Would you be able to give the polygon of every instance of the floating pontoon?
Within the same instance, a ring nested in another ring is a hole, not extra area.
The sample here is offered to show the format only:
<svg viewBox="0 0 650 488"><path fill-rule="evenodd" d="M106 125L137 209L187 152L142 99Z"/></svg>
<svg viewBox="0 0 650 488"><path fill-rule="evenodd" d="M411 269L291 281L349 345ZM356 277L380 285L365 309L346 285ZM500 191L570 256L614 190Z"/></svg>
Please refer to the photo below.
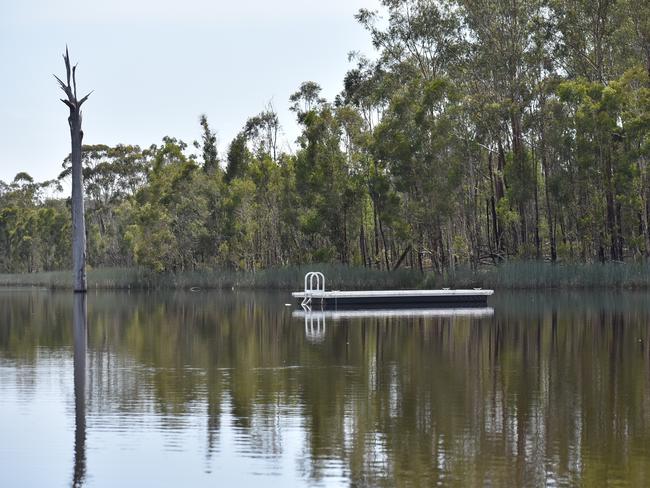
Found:
<svg viewBox="0 0 650 488"><path fill-rule="evenodd" d="M304 310L334 310L356 308L422 308L441 307L445 308L454 307L487 307L487 298L493 294L493 290L484 290L479 288L462 290L443 289L439 290L391 290L369 291L325 291L325 276L319 272L309 272L304 277L304 292L295 292L291 295L296 299Z"/></svg>

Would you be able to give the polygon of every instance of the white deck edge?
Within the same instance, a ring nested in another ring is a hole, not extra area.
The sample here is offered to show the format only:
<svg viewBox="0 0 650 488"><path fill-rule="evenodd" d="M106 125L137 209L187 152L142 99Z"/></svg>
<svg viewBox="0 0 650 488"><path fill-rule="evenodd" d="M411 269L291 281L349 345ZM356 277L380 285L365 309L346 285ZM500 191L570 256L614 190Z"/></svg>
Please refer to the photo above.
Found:
<svg viewBox="0 0 650 488"><path fill-rule="evenodd" d="M438 297L471 296L493 296L494 290L485 289L475 290L459 290L391 290L369 291L327 291L323 292L319 291L310 292L307 294L313 298L363 298L404 297ZM305 298L305 292L292 292L293 298Z"/></svg>

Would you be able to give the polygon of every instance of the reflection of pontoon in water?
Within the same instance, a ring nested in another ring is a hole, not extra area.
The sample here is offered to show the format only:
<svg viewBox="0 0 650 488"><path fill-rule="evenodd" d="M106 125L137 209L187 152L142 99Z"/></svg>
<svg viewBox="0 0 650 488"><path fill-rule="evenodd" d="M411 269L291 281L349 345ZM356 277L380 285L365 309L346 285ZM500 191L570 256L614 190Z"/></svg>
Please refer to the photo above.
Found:
<svg viewBox="0 0 650 488"><path fill-rule="evenodd" d="M453 290L449 289L435 290L392 290L370 291L325 291L325 276L319 272L311 272L304 275L304 292L295 292L291 294L298 301L304 310L318 309L323 310L334 310L354 308L420 308L441 307L445 308L457 306L465 308L472 307L487 307L487 298L493 294L493 290L484 290L479 288L470 290Z"/></svg>
<svg viewBox="0 0 650 488"><path fill-rule="evenodd" d="M493 317L494 309L490 307L481 307L479 308L444 308L422 309L404 309L382 310L373 309L357 310L343 310L325 311L297 310L292 313L293 318L304 318L305 332L306 338L312 342L320 342L325 339L326 325L326 319L335 322L348 319L381 318L391 319L410 318L484 318Z"/></svg>
<svg viewBox="0 0 650 488"><path fill-rule="evenodd" d="M438 318L453 317L486 318L494 316L494 309L490 307L477 307L475 308L442 308L424 309L420 308L416 309L390 309L380 310L376 309L319 311L320 310L311 311L297 310L292 313L293 318L326 319L336 321L358 318Z"/></svg>

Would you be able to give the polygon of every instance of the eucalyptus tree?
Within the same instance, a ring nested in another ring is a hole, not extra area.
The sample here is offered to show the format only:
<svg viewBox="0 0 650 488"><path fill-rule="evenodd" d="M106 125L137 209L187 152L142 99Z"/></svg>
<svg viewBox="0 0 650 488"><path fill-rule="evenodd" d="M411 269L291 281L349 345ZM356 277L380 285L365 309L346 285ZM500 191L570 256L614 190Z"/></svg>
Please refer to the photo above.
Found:
<svg viewBox="0 0 650 488"><path fill-rule="evenodd" d="M536 175L526 135L525 118L530 114L533 97L532 89L534 82L531 75L535 72L536 62L531 55L535 48L535 37L544 3L531 0L462 0L463 11L471 42L470 73L481 80L487 93L486 102L491 106L496 117L491 123L492 141L488 144L495 148L506 189L501 198L508 198L501 205L497 201L497 208L504 226L510 227L512 252L517 252L520 245L524 254L528 254L529 232L532 227L538 235L538 223L536 219L530 225L529 208L536 195ZM516 213L517 225L511 224L511 212Z"/></svg>
<svg viewBox="0 0 650 488"><path fill-rule="evenodd" d="M126 231L126 239L131 249L136 262L160 271L165 270L191 270L199 266L202 256L201 245L206 236L209 211L208 195L210 188L204 172L197 163L195 156L186 154L187 145L182 141L169 137L165 137L161 146L154 145L149 149L152 159L147 184L138 191L125 211L129 213L132 220Z"/></svg>
<svg viewBox="0 0 650 488"><path fill-rule="evenodd" d="M265 110L255 116L248 119L244 127L243 131L246 135L248 140L252 145L252 152L258 157L263 157L267 154L274 162L278 162L278 138L280 130L280 125L279 118L272 104L269 103Z"/></svg>
<svg viewBox="0 0 650 488"><path fill-rule="evenodd" d="M560 41L560 48L558 54L563 63L562 67L569 78L583 77L589 80L606 84L611 80L622 75L633 51L633 46L636 36L626 28L626 23L630 20L630 16L638 17L635 27L647 29L647 20L643 20L644 8L647 15L648 9L641 2L620 0L549 0L549 4L557 20L557 31ZM627 3L633 10L629 9Z"/></svg>
<svg viewBox="0 0 650 488"><path fill-rule="evenodd" d="M48 198L47 194L57 190L57 182L49 181L38 183L29 174L22 172L17 174L13 181L9 184L0 183L0 271L5 272L18 272L51 271L69 265L70 223L69 213L64 200Z"/></svg>
<svg viewBox="0 0 650 488"><path fill-rule="evenodd" d="M379 217L377 226L385 242L382 220L387 219L396 203L401 200L402 211L398 220L406 223L421 269L426 259L439 268L454 263L452 237L456 213L455 200L450 192L457 180L459 168L454 137L455 116L451 115L459 101L449 80L460 69L466 42L463 37L462 25L455 2L418 0L386 0L381 3L388 11L387 23L379 22L379 13L361 9L356 18L370 33L374 45L379 51L378 65L374 70L358 69L346 78L346 91L357 101L371 83L376 87L375 99L383 100L380 122L373 129L372 149L373 159L370 193ZM391 186L399 193L392 193Z"/></svg>
<svg viewBox="0 0 650 488"><path fill-rule="evenodd" d="M248 138L245 131L240 131L231 142L227 151L227 162L224 178L226 183L230 182L235 178L244 174L249 164L252 156L248 147Z"/></svg>
<svg viewBox="0 0 650 488"><path fill-rule="evenodd" d="M649 78L650 78L650 4L645 0L627 0L625 12L628 25L627 33L631 33L631 38L635 40L633 44L633 50L636 56L644 65Z"/></svg>
<svg viewBox="0 0 650 488"><path fill-rule="evenodd" d="M400 199L393 187L386 161L376 157L376 131L389 107L392 98L400 87L400 80L380 61L373 62L366 58L355 55L358 65L348 72L344 79L344 89L339 98L338 117L341 121L344 137L344 146L355 181L354 186L364 186L354 191L361 203L359 237L362 262L387 269L391 267L391 248L387 233L396 231L403 220L400 214ZM401 237L407 247L412 246L407 232L401 232ZM366 224L373 230L367 238ZM368 199L370 208L366 209L365 199Z"/></svg>
<svg viewBox="0 0 650 488"><path fill-rule="evenodd" d="M369 32L374 46L379 52L381 62L396 72L406 65L414 68L423 79L433 79L448 72L450 66L456 63L462 58L464 50L461 41L462 32L457 3L449 0L381 0L381 4L388 10L387 26L380 21L378 12L362 8L355 17Z"/></svg>
<svg viewBox="0 0 650 488"><path fill-rule="evenodd" d="M202 143L200 146L196 141L194 146L202 148L203 170L207 173L211 174L220 171L219 164L216 133L210 129L206 114L202 114L199 119L202 130Z"/></svg>
<svg viewBox="0 0 650 488"><path fill-rule="evenodd" d="M296 113L299 117L308 113L324 103L326 100L319 95L322 89L318 83L311 81L306 81L301 84L298 90L291 95L289 100L291 103L290 110Z"/></svg>
<svg viewBox="0 0 650 488"><path fill-rule="evenodd" d="M97 145L82 145L82 160L85 197L85 219L87 238L87 263L92 266L114 266L130 264L125 252L123 220L120 211L121 206L145 184L151 159L148 151L142 151L139 146L122 145L112 146L97 144ZM57 179L61 181L70 177L72 171L70 155L63 162L64 169Z"/></svg>
<svg viewBox="0 0 650 488"><path fill-rule="evenodd" d="M218 153L216 132L212 130L208 123L207 116L203 113L199 119L201 127L201 143L194 141L194 146L201 149L204 177L200 178L202 191L207 201L208 217L205 223L205 232L202 233L197 251L198 259L202 262L209 262L215 253L215 249L222 236L221 232L223 216L221 213L223 200L224 180L224 173Z"/></svg>
<svg viewBox="0 0 650 488"><path fill-rule="evenodd" d="M91 92L79 99L77 95L76 72L76 66L71 66L67 47L63 57L66 69L66 82L55 76L66 97L60 100L69 108L69 115L68 119L71 137L72 197L73 241L72 245L73 263L73 288L75 292L87 292L86 273L86 241L82 163L82 141L83 137L81 108L83 104L89 97Z"/></svg>
<svg viewBox="0 0 650 488"><path fill-rule="evenodd" d="M292 110L297 113L297 118L303 129L298 139L299 149L296 154L295 167L296 190L302 203L299 219L299 229L310 238L310 245L314 250L313 258L318 261L336 259L346 264L350 262L351 255L349 246L351 209L350 186L350 174L342 148L342 128L335 109L320 95L320 86L311 82L304 82L289 100L293 103Z"/></svg>

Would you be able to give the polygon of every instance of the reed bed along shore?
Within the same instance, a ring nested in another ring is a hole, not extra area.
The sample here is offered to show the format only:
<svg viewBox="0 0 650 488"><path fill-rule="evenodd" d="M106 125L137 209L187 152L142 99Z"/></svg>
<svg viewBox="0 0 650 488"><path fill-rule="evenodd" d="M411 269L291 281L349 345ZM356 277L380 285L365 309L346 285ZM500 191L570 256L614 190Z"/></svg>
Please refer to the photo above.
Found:
<svg viewBox="0 0 650 488"><path fill-rule="evenodd" d="M313 270L322 271L326 277L326 285L328 289L410 288L417 287L422 283L423 275L416 271L405 269L394 271L383 271L360 267L322 264L268 269L255 272L241 272L229 270L204 270L160 273L143 268L112 268L90 269L88 273L88 288L93 289L162 289L166 288L181 289L199 288L208 289L302 289L305 272ZM17 274L0 274L0 286L11 287L42 287L52 289L66 289L72 287L72 274L68 271Z"/></svg>
<svg viewBox="0 0 650 488"><path fill-rule="evenodd" d="M321 264L268 269L255 272L240 272L229 270L205 270L159 273L143 268L111 268L91 269L88 273L89 289L268 289L297 290L302 288L304 274L312 269L325 273L327 289L390 289L451 287L456 288L531 289L594 289L611 288L650 289L650 263L559 264L531 261L507 262L498 266L487 266L474 270L462 267L442 273L427 272L422 274L418 270L406 269L388 271L339 265ZM52 289L68 289L72 287L71 273L66 271L17 274L0 274L0 287L38 287Z"/></svg>

